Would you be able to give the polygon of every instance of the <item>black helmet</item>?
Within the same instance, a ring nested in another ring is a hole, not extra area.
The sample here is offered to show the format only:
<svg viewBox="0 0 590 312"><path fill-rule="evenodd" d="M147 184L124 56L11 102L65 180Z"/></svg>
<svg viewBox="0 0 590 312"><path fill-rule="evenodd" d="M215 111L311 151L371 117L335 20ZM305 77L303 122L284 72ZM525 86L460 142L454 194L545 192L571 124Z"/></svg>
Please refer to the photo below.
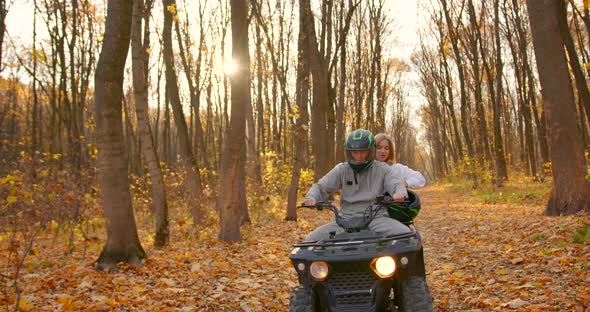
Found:
<svg viewBox="0 0 590 312"><path fill-rule="evenodd" d="M407 190L408 196L408 200L405 202L389 202L388 210L389 216L403 223L411 223L418 214L420 210L420 200L418 195L412 191Z"/></svg>
<svg viewBox="0 0 590 312"><path fill-rule="evenodd" d="M375 141L373 136L371 132L367 130L361 129L357 129L350 133L347 138L345 145L347 162L354 171L358 173L370 168L374 161L375 155ZM366 160L361 162L356 162L352 156L351 151L361 151L364 150L368 150L369 152Z"/></svg>

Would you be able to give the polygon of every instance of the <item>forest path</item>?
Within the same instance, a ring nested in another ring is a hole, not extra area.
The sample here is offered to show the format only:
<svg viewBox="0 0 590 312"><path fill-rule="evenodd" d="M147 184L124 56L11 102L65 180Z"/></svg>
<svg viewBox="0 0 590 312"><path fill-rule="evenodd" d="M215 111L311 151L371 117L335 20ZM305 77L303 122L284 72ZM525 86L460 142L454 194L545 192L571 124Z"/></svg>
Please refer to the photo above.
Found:
<svg viewBox="0 0 590 312"><path fill-rule="evenodd" d="M86 242L78 240L72 253L68 253L67 233L43 233L35 242L32 255L27 256L19 281L22 294L20 305L23 311L85 310L94 311L288 311L289 291L296 285L295 273L287 257L292 244L302 239L314 228L333 219L329 211L300 210L299 222L286 222L282 220L285 203L261 197L250 208L255 223L242 227L243 241L235 244L222 243L216 239L218 228L213 222L196 233L188 219L176 218L171 219L171 245L163 250L154 249L152 243L153 219L143 211L137 214L140 237L148 255L143 269L124 265L115 273L95 272L92 267L104 243L104 225L98 222ZM427 277L437 311L590 311L590 239L586 238L582 243L574 243L575 233L590 223L587 215L553 218L542 216L543 208L540 204L481 204L482 200L460 192L449 192L446 187L431 186L417 191L422 198L422 210L416 220L416 225L424 240ZM14 293L7 279L0 287L0 308L14 305ZM8 237L0 240L0 273L9 275Z"/></svg>
<svg viewBox="0 0 590 312"><path fill-rule="evenodd" d="M440 187L429 187L419 191L423 209L417 219L416 224L424 239L427 280L439 311L478 311L501 310L540 311L590 311L590 239L583 244L574 243L574 232L589 223L588 215L575 217L543 217L544 206L538 205L516 204L483 204L465 195L450 194Z"/></svg>

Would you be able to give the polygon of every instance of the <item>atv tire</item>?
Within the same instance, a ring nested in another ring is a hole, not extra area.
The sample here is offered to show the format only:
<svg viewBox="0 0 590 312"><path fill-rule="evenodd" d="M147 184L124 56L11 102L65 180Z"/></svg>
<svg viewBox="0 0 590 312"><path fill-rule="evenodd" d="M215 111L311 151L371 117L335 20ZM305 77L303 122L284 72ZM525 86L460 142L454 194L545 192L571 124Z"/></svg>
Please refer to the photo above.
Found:
<svg viewBox="0 0 590 312"><path fill-rule="evenodd" d="M314 312L315 299L312 291L309 287L298 286L292 290L290 297L289 312Z"/></svg>
<svg viewBox="0 0 590 312"><path fill-rule="evenodd" d="M424 277L418 276L409 276L401 281L401 292L402 292L400 300L401 307L401 311L406 312L422 312L433 311L432 298Z"/></svg>

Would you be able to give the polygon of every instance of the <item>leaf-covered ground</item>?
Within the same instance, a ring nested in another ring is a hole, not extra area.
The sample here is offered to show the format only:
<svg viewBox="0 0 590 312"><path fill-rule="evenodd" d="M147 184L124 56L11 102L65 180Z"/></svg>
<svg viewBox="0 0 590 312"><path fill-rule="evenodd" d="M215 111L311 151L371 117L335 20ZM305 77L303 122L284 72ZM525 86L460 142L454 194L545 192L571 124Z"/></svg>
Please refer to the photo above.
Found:
<svg viewBox="0 0 590 312"><path fill-rule="evenodd" d="M216 239L217 228L213 223L197 232L186 219L178 218L171 221L172 244L164 250L154 250L150 237L152 219L146 214L138 214L141 239L149 257L141 269L122 265L116 273L95 272L92 265L104 243L103 224L99 221L86 223L87 240L77 239L74 246L67 245L68 231L46 230L39 234L19 273L18 287L21 291L20 311L86 310L92 311L287 311L289 292L296 284L295 275L287 258L289 246L301 239L315 227L332 219L329 212L301 211L298 223L282 221L282 203L277 203L271 212L253 208L253 224L242 227L243 241L235 244L226 244ZM542 204L486 204L463 193L453 193L442 187L429 187L419 191L423 209L416 223L424 238L428 282L438 311L590 311L590 247L589 214L556 218L544 217ZM0 289L0 309L13 309L15 296L10 277L14 275L15 251L23 252L26 238L3 236L0 241L0 271L2 282Z"/></svg>

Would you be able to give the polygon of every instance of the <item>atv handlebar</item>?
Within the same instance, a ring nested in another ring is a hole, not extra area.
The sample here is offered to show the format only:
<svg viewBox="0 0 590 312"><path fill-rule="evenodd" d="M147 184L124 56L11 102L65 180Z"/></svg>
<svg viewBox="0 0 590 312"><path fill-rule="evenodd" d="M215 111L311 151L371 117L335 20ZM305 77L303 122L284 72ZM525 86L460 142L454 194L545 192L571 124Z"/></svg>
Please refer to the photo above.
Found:
<svg viewBox="0 0 590 312"><path fill-rule="evenodd" d="M407 198L403 200L395 200L392 196L388 195L383 195L381 196L377 196L375 200L375 204L380 205L402 204L409 204L410 202Z"/></svg>
<svg viewBox="0 0 590 312"><path fill-rule="evenodd" d="M362 216L355 216L351 218L342 218L340 214L340 210L330 202L319 201L312 205L307 205L303 203L296 208L309 208L321 211L325 208L331 211L334 215L336 223L347 231L354 231L366 227L378 214L381 209L385 209L386 211L392 206L396 207L403 206L409 206L411 202L410 198L400 201L398 201L388 194L384 194L376 197L372 204L369 205Z"/></svg>
<svg viewBox="0 0 590 312"><path fill-rule="evenodd" d="M339 209L330 202L319 201L314 205L306 205L303 203L296 208L305 208L316 209L321 211L325 208L327 208L331 211L338 215ZM383 196L377 196L373 204L379 205L386 206L393 204L408 204L411 202L408 200L396 201L392 196L387 195Z"/></svg>
<svg viewBox="0 0 590 312"><path fill-rule="evenodd" d="M325 208L326 208L333 212L336 220L337 224L340 224L340 218L339 209L330 202L319 201L314 205L308 205L302 204L296 207L299 208L305 208L318 209L316 210L321 211Z"/></svg>
<svg viewBox="0 0 590 312"><path fill-rule="evenodd" d="M338 208L331 204L331 202L327 202L319 201L321 202L316 202L316 204L314 205L308 205L302 204L299 206L296 207L299 208L314 208L320 211L324 209L322 208L327 208L332 211L336 213L337 213L338 209Z"/></svg>

